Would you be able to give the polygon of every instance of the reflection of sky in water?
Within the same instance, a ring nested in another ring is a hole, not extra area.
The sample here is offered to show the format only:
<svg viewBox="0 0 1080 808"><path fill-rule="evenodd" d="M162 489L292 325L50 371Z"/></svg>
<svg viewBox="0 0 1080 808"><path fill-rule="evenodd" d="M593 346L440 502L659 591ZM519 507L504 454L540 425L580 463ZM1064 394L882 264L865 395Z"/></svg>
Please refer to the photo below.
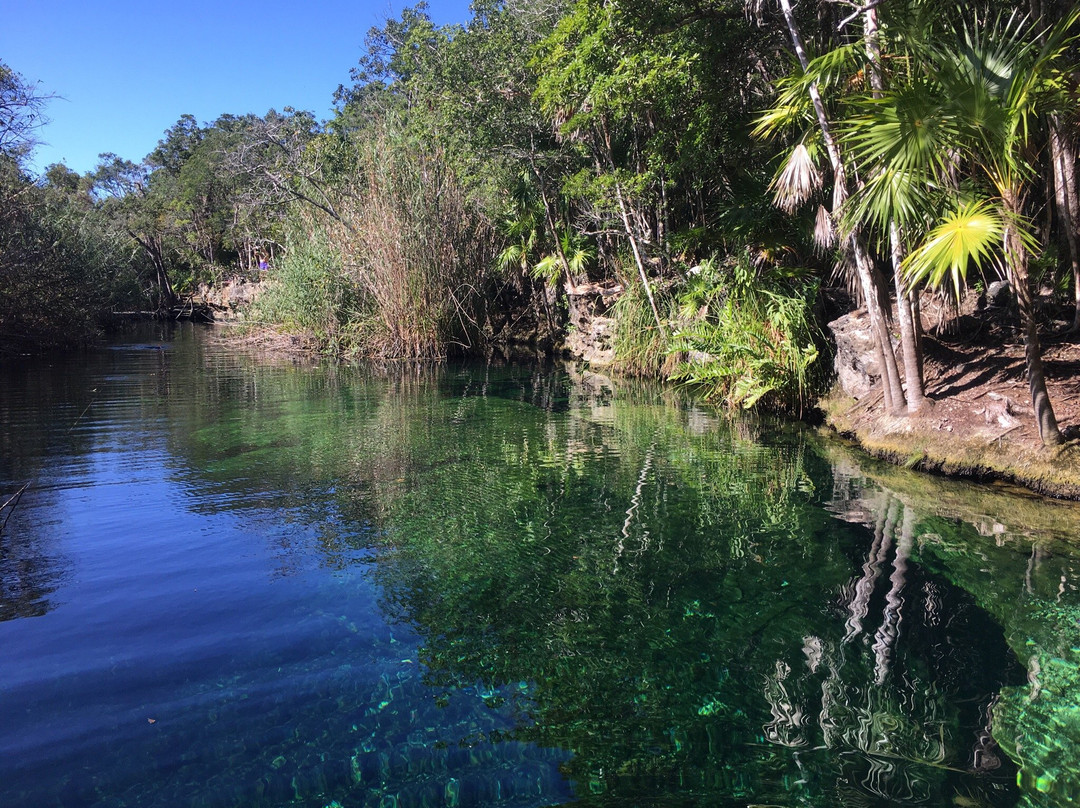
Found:
<svg viewBox="0 0 1080 808"><path fill-rule="evenodd" d="M586 805L908 805L1012 804L1015 773L988 735L990 705L1001 684L1026 682L963 569L900 502L854 492L828 497L833 473L796 432L780 434L745 425L730 433L708 413L661 403L648 389L620 399L598 381L531 369L455 368L385 379L344 368L256 364L203 349L189 335L163 352L147 342L13 373L0 398L6 433L0 482L34 484L1 540L0 643L0 797L5 804L114 805L548 805L576 799ZM857 523L851 526L820 509L823 498Z"/></svg>
<svg viewBox="0 0 1080 808"><path fill-rule="evenodd" d="M508 716L485 708L478 697L458 710L438 710L419 677L415 638L409 630L387 626L365 570L364 551L355 551L349 567L329 574L320 569L317 528L296 508L225 510L209 515L184 510L184 492L159 453L129 454L119 464L103 461L80 487L58 492L56 506L66 514L56 536L73 571L53 611L41 618L9 624L4 633L1 760L3 791L20 804L58 799L71 804L97 804L90 795L98 788L141 805L174 805L197 794L217 795L218 804L264 794L264 804L283 804L298 791L312 795L344 781L418 799L434 789L482 789L505 752L531 768L537 784L546 777L559 794L558 757L516 743L496 745L483 740L494 731L510 729ZM29 508L23 524L36 516Z"/></svg>

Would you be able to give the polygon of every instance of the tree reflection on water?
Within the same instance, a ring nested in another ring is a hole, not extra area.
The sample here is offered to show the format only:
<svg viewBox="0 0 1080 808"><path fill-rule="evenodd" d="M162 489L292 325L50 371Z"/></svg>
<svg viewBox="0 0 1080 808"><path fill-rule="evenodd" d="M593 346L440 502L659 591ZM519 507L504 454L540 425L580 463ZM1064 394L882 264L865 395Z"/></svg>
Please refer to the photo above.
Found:
<svg viewBox="0 0 1080 808"><path fill-rule="evenodd" d="M994 624L969 596L912 562L914 519L895 499L875 503L874 531L823 516L818 491L829 489L830 471L796 435L761 443L761 435L717 428L694 436L686 425L694 415L644 396L600 399L572 384L568 417L478 395L446 403L455 425L429 424L423 444L411 446L403 486L379 488L385 541L377 575L390 610L421 633L428 681L448 703L457 691L480 686L495 705L510 700L520 716L514 737L573 751L565 770L585 804L746 804L746 800L814 805L926 804L950 804L956 796L1004 806L1015 800L1014 776L986 732L990 708L1001 686L1022 677Z"/></svg>

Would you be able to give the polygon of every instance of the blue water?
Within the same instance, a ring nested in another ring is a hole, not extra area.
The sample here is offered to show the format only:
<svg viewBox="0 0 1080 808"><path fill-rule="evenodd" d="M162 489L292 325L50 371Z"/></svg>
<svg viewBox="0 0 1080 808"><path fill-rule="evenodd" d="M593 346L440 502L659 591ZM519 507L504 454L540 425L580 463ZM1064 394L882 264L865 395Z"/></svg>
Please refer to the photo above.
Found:
<svg viewBox="0 0 1080 808"><path fill-rule="evenodd" d="M3 490L32 481L4 532L2 590L6 621L0 625L0 805L145 805L320 804L330 781L361 786L363 804L379 804L383 791L402 804L470 800L501 789L506 804L533 805L570 795L556 769L566 754L509 742L495 746L484 737L511 726L511 718L465 697L456 711L438 710L421 682L415 633L387 621L370 577L369 523L342 520L331 497L333 479L272 480L261 477L256 457L234 474L206 474L173 453L177 434L167 415L175 406L214 409L176 376L197 371L173 344L160 340L8 371L2 408L6 427ZM326 555L322 545L330 532L347 549ZM530 774L505 777L506 759ZM224 385L235 381L225 359Z"/></svg>
<svg viewBox="0 0 1080 808"><path fill-rule="evenodd" d="M957 585L959 560L930 563L923 532L901 531L904 510L894 501L876 517L839 519L841 475L798 428L753 424L730 428L709 412L648 387L617 394L600 379L550 369L465 366L390 372L235 354L193 329L137 334L79 356L20 362L0 370L0 501L30 482L0 539L0 806L278 806L803 805L1012 805L1018 800L1016 765L989 737L990 714L1002 688L1027 686L1026 671L986 603Z"/></svg>

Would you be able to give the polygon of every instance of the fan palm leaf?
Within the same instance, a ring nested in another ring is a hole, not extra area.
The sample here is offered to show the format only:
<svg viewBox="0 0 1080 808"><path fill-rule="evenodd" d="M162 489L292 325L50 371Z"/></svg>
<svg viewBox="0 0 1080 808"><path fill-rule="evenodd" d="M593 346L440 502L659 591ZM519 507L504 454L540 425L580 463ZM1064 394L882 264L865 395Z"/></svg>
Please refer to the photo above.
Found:
<svg viewBox="0 0 1080 808"><path fill-rule="evenodd" d="M1002 246L1008 226L1016 227L1027 249L1032 249L1037 245L1025 221L1009 217L994 200L980 199L961 204L944 215L935 227L930 230L925 239L904 261L904 272L912 282L925 282L936 289L948 278L955 293L959 298L969 268L973 266L982 269L992 265L1000 266Z"/></svg>
<svg viewBox="0 0 1080 808"><path fill-rule="evenodd" d="M770 186L774 196L774 203L788 214L792 213L812 197L822 186L822 176L816 164L815 157L804 143L798 143L790 152Z"/></svg>

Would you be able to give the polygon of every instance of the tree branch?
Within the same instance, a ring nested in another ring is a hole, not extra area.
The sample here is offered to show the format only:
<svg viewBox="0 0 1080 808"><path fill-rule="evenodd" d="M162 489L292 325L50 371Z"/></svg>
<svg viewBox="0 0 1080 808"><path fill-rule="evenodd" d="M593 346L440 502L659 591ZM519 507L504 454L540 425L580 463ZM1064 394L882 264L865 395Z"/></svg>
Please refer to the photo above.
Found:
<svg viewBox="0 0 1080 808"><path fill-rule="evenodd" d="M839 32L848 24L862 14L875 8L885 2L885 0L873 0L865 5L856 8L856 10L839 22L837 29ZM844 5L855 5L853 4L844 3Z"/></svg>

